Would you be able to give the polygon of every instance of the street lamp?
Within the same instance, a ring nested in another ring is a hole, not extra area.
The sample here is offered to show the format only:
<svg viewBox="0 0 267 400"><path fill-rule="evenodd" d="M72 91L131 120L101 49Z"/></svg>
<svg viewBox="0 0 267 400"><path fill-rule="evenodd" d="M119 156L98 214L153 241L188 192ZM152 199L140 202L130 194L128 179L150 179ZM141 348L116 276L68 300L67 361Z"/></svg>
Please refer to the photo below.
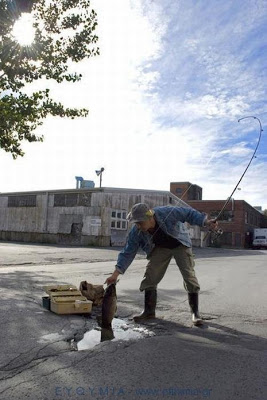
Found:
<svg viewBox="0 0 267 400"><path fill-rule="evenodd" d="M102 186L102 174L104 170L103 166L100 170L96 170L95 173L96 171L97 176L100 176L100 189Z"/></svg>

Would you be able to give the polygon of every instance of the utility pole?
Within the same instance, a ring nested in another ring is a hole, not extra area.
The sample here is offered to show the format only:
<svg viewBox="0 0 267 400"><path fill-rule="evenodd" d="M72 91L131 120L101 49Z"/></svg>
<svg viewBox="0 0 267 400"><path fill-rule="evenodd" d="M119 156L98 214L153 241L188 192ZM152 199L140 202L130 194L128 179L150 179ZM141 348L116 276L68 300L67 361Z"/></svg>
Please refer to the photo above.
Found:
<svg viewBox="0 0 267 400"><path fill-rule="evenodd" d="M100 189L102 186L102 174L104 170L103 166L100 170L96 170L95 173L96 171L97 176L100 176Z"/></svg>

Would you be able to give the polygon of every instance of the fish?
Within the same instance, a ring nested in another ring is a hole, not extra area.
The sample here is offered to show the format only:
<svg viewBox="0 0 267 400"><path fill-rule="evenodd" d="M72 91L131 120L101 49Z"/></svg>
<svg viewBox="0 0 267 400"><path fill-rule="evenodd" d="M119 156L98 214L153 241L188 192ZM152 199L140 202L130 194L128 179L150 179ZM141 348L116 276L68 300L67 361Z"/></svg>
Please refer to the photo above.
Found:
<svg viewBox="0 0 267 400"><path fill-rule="evenodd" d="M102 305L102 315L97 318L99 325L101 328L101 342L114 339L114 336L112 328L112 321L116 312L117 308L117 307L116 284L112 284L108 285L104 293Z"/></svg>
<svg viewBox="0 0 267 400"><path fill-rule="evenodd" d="M113 329L111 328L101 328L101 339L100 341L102 342L114 339L115 337L113 331Z"/></svg>
<svg viewBox="0 0 267 400"><path fill-rule="evenodd" d="M102 306L102 316L101 327L107 329L107 328L111 328L111 324L117 309L117 300L116 289L116 285L117 284L113 283L109 285L108 285L104 293L103 301Z"/></svg>

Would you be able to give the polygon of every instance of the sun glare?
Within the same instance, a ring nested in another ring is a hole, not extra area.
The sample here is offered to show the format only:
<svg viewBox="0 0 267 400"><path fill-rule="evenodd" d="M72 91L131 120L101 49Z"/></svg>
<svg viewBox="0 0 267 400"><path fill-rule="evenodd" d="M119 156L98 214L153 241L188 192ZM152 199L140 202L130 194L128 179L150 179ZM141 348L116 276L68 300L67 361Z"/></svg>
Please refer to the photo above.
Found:
<svg viewBox="0 0 267 400"><path fill-rule="evenodd" d="M27 13L22 13L20 18L15 22L12 33L16 41L22 46L27 46L31 45L34 40L35 34L35 30L33 26L33 22L31 14Z"/></svg>

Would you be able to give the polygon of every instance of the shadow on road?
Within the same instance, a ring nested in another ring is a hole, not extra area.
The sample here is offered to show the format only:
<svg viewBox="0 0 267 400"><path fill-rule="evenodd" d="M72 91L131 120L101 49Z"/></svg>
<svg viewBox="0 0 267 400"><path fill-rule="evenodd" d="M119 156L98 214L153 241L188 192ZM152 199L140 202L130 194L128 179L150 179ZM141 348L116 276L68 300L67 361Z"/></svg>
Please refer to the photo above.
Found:
<svg viewBox="0 0 267 400"><path fill-rule="evenodd" d="M185 333L190 336L201 337L219 343L225 343L236 346L240 346L247 349L256 350L263 350L267 348L267 339L259 336L246 333L214 322L214 316L204 315L204 324L202 327L186 326L178 322L171 321L166 318L162 319L158 318L153 321L149 321L144 324L154 327L155 331L159 330L161 335L164 334L174 334ZM183 302L188 312L188 320L191 318L188 303L187 296L184 290L169 290L159 289L159 294L158 309L173 312L172 314L177 315L177 319L179 320L179 314L184 312ZM119 315L130 315L133 311L134 305L138 313L143 304L143 297L136 301L136 291L132 290L126 290L122 298L122 303L119 303L118 308ZM128 306L125 304L124 299L133 299L128 301ZM178 296L179 297L185 300L181 302L177 301ZM175 302L176 306L172 304L175 297ZM170 304L169 308L166 304ZM181 312L181 306L183 310Z"/></svg>

